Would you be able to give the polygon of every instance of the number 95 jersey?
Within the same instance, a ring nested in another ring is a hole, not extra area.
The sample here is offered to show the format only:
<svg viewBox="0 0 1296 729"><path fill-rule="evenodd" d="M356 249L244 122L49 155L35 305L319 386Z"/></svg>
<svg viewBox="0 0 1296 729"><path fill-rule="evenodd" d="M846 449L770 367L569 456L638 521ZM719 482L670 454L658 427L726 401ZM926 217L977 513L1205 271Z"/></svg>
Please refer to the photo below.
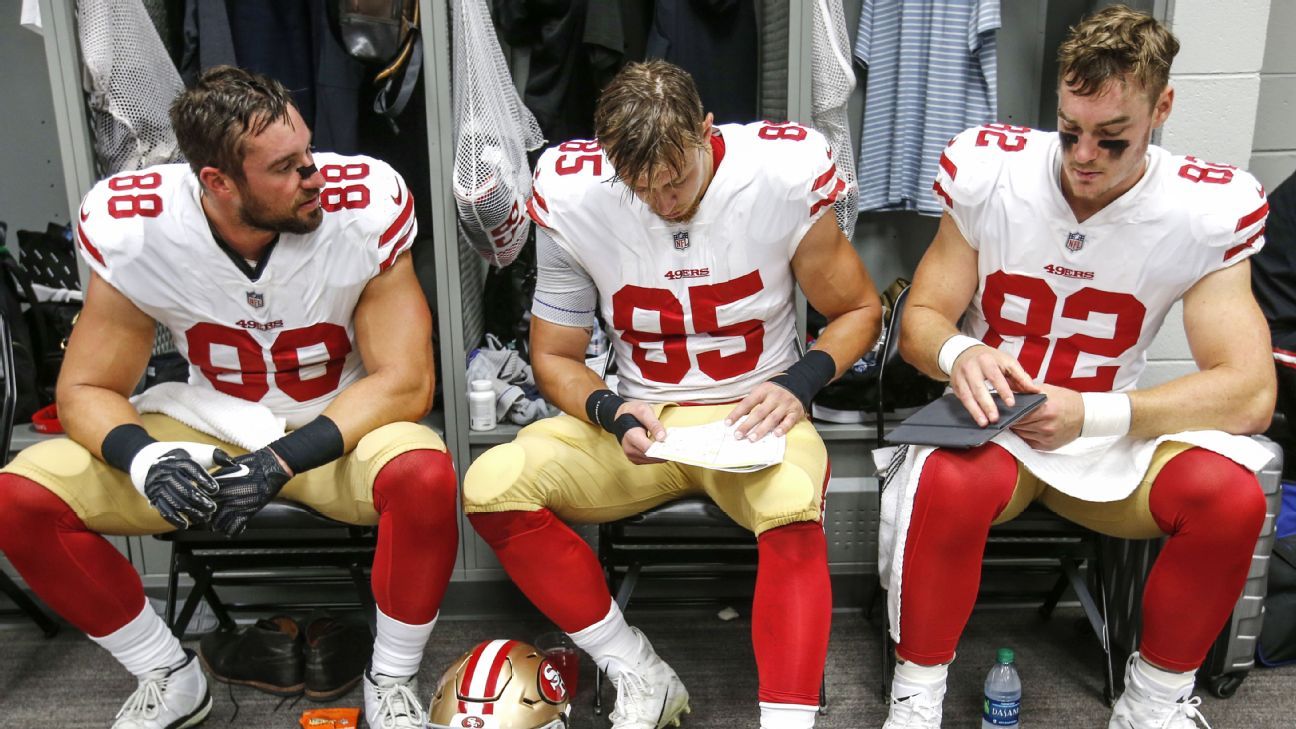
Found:
<svg viewBox="0 0 1296 729"><path fill-rule="evenodd" d="M942 156L933 189L971 247L978 251L979 284L963 323L963 332L1014 355L1034 380L1082 391L1125 391L1134 387L1146 363L1146 351L1172 305L1203 277L1243 260L1261 249L1268 207L1263 188L1245 171L1148 146L1146 173L1131 189L1083 222L1078 222L1061 192L1062 151L1058 135L995 123L965 131L952 141Z"/></svg>
<svg viewBox="0 0 1296 729"><path fill-rule="evenodd" d="M711 141L715 173L693 218L688 223L669 223L656 215L620 181L597 141L571 141L546 151L537 164L529 214L593 280L603 321L608 324L618 365L621 395L656 402L716 403L741 399L757 385L790 366L797 357L791 260L803 236L851 183L839 178L822 134L794 124L721 125Z"/></svg>
<svg viewBox="0 0 1296 729"><path fill-rule="evenodd" d="M137 172L119 174L98 183L83 199L77 233L80 253L94 272L170 331L181 354L189 363L189 383L265 405L293 429L316 417L341 390L366 374L355 341L353 312L367 282L391 266L411 246L417 231L413 201L401 177L386 163L369 157L316 153L313 158L327 182L319 197L324 218L316 231L306 234L282 233L254 267L216 241L200 202L201 185L189 167L182 164L161 165Z"/></svg>

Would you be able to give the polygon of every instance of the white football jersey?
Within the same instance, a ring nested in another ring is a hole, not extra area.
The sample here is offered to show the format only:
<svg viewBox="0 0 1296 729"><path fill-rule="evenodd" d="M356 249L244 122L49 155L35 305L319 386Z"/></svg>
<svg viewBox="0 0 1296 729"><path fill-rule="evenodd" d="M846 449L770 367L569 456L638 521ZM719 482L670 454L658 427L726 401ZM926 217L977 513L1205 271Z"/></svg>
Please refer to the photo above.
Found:
<svg viewBox="0 0 1296 729"><path fill-rule="evenodd" d="M314 232L304 235L283 233L254 268L216 241L200 203L201 185L187 164L170 164L113 176L96 184L83 200L77 231L80 253L94 272L170 331L179 351L190 364L189 382L266 406L293 429L316 417L338 392L366 374L356 345L353 312L367 282L391 266L412 244L417 230L412 197L400 176L386 163L369 157L316 153L314 159L328 183L319 195L324 219Z"/></svg>
<svg viewBox="0 0 1296 729"><path fill-rule="evenodd" d="M826 142L820 133L794 124L719 125L715 174L691 222L673 225L657 216L620 181L597 141L571 141L545 151L537 164L529 213L592 278L598 290L601 315L611 330L622 396L660 402L716 403L739 399L797 360L793 277L790 262L803 236L851 183L839 178Z"/></svg>
<svg viewBox="0 0 1296 729"><path fill-rule="evenodd" d="M1125 391L1133 388L1146 363L1146 351L1172 305L1204 276L1254 255L1263 245L1267 204L1263 188L1247 171L1174 154L1153 145L1147 151L1147 171L1134 187L1084 222L1077 222L1060 188L1061 143L1057 134L1004 125L987 125L962 132L945 149L933 189L971 246L978 251L979 286L962 324L964 333L1015 355L1033 379L1081 391Z"/></svg>

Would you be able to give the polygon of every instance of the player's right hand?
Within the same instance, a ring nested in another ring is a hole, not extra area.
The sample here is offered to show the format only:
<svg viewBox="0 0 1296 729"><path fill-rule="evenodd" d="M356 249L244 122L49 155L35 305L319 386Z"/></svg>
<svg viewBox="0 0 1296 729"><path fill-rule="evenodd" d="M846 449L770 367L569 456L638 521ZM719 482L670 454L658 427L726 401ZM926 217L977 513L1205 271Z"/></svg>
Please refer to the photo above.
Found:
<svg viewBox="0 0 1296 729"><path fill-rule="evenodd" d="M646 402L632 400L624 403L616 412L616 417L619 418L624 415L630 415L638 419L645 426L641 428L634 428L626 432L621 439L621 445L626 458L635 464L642 465L662 462L662 459L650 458L644 454L654 441L664 440L666 436L665 429L657 417L652 405Z"/></svg>
<svg viewBox="0 0 1296 729"><path fill-rule="evenodd" d="M174 442L158 442L148 445L138 453L131 463L131 479L163 518L178 529L187 529L192 526L207 523L217 510L213 497L220 487L205 468L211 466L214 447L196 443Z"/></svg>
<svg viewBox="0 0 1296 729"><path fill-rule="evenodd" d="M999 414L989 390L992 386L1008 406L1014 405L1013 392L1038 393L1040 388L1025 371L1014 357L997 349L984 345L969 347L956 358L950 372L950 384L955 394L972 417L982 427L998 420Z"/></svg>

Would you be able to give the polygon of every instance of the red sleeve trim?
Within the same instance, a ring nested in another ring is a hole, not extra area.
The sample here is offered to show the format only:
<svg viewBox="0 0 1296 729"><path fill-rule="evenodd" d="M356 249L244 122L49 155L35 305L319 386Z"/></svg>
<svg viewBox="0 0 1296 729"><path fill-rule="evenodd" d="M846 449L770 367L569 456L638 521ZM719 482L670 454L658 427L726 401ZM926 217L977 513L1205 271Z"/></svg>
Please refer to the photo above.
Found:
<svg viewBox="0 0 1296 729"><path fill-rule="evenodd" d="M1261 220L1268 214L1270 209L1267 201L1254 211L1239 219L1234 232L1239 232Z"/></svg>
<svg viewBox="0 0 1296 729"><path fill-rule="evenodd" d="M526 210L529 217L538 225L545 227L549 227L547 223L540 216L536 208L536 196L533 194L532 198L528 199L526 206Z"/></svg>
<svg viewBox="0 0 1296 729"><path fill-rule="evenodd" d="M401 212L393 222L380 237L378 247L381 248L389 244L400 232L413 214L414 210L413 195L407 195L405 204Z"/></svg>
<svg viewBox="0 0 1296 729"><path fill-rule="evenodd" d="M837 168L834 163L827 171L814 180L812 190L817 190L824 186L829 182L836 177Z"/></svg>
<svg viewBox="0 0 1296 729"><path fill-rule="evenodd" d="M933 182L932 188L936 195L940 197L950 209L955 206L951 198L946 192L937 180Z"/></svg>
<svg viewBox="0 0 1296 729"><path fill-rule="evenodd" d="M837 183L829 194L823 199L817 202L811 207L809 215L812 217L820 210L825 207L834 203L839 195L846 188L846 184L842 179L837 179Z"/></svg>
<svg viewBox="0 0 1296 729"><path fill-rule="evenodd" d="M543 211L547 213L549 210L546 202L542 196L533 188L532 193L532 197Z"/></svg>
<svg viewBox="0 0 1296 729"><path fill-rule="evenodd" d="M956 178L957 170L957 166L946 156L948 155L943 150L939 160L939 164L942 170L946 172L952 180Z"/></svg>
<svg viewBox="0 0 1296 729"><path fill-rule="evenodd" d="M393 265L401 253L409 248L412 231L412 229L405 234L405 235L393 248L387 259L380 264L380 273L385 271Z"/></svg>
<svg viewBox="0 0 1296 729"><path fill-rule="evenodd" d="M88 254L102 266L106 267L106 263L102 255L90 241L84 232L81 225L77 225L76 229L78 236L80 242Z"/></svg>
<svg viewBox="0 0 1296 729"><path fill-rule="evenodd" d="M1223 260L1226 262L1252 246L1257 239L1264 235L1265 229L1263 228L1243 243L1229 249L1225 252Z"/></svg>

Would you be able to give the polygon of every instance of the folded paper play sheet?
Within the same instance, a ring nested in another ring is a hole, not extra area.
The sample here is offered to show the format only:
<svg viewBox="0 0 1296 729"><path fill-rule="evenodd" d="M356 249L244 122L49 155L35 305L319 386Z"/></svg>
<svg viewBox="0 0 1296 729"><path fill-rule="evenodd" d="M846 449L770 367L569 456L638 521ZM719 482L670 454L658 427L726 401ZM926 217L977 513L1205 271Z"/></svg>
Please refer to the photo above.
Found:
<svg viewBox="0 0 1296 729"><path fill-rule="evenodd" d="M782 463L786 448L786 438L770 433L757 442L735 438L734 433L739 424L727 425L722 420L702 425L668 428L666 439L652 444L645 453L650 457L678 462L710 469L733 472L752 472Z"/></svg>

